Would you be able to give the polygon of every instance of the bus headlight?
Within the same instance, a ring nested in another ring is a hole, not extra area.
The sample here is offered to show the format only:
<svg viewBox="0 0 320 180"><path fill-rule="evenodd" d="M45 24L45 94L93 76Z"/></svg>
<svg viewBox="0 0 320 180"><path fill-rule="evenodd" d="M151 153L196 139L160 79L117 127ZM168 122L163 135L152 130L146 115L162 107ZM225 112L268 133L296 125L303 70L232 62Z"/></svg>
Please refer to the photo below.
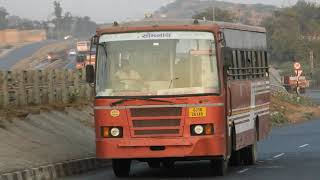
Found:
<svg viewBox="0 0 320 180"><path fill-rule="evenodd" d="M102 127L101 130L101 136L104 138L122 138L123 136L123 128L121 127Z"/></svg>
<svg viewBox="0 0 320 180"><path fill-rule="evenodd" d="M193 130L196 135L200 135L203 134L204 130L204 127L201 125L196 125Z"/></svg>
<svg viewBox="0 0 320 180"><path fill-rule="evenodd" d="M191 129L191 135L195 136L208 135L213 135L214 133L214 129L213 124L204 124L202 125L192 125L190 131Z"/></svg>
<svg viewBox="0 0 320 180"><path fill-rule="evenodd" d="M110 131L111 136L116 137L118 137L120 134L120 129L115 127L116 128L112 128Z"/></svg>

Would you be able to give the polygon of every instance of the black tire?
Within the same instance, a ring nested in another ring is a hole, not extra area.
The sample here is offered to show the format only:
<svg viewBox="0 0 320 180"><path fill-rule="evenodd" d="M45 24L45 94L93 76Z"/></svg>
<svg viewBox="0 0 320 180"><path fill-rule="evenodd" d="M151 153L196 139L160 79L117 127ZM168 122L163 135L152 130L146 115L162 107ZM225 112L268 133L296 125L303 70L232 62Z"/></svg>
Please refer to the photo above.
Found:
<svg viewBox="0 0 320 180"><path fill-rule="evenodd" d="M252 165L256 164L257 158L257 145L255 142L254 144L247 147L242 150L241 155L244 165Z"/></svg>
<svg viewBox="0 0 320 180"><path fill-rule="evenodd" d="M131 160L125 159L115 159L117 160L112 160L112 166L114 173L116 177L128 177L130 173L131 165Z"/></svg>
<svg viewBox="0 0 320 180"><path fill-rule="evenodd" d="M232 130L232 142L231 147L232 151L231 156L229 160L229 165L232 166L238 166L242 164L241 156L241 152L236 150L236 136L235 125L233 125Z"/></svg>
<svg viewBox="0 0 320 180"><path fill-rule="evenodd" d="M163 167L167 169L171 169L175 167L174 166L175 162L174 161L166 160L162 162Z"/></svg>
<svg viewBox="0 0 320 180"><path fill-rule="evenodd" d="M233 151L230 158L229 163L230 166L237 166L241 165L242 162L241 157L241 152L239 151Z"/></svg>
<svg viewBox="0 0 320 180"><path fill-rule="evenodd" d="M152 160L147 162L149 167L153 169L161 168L161 162L156 160Z"/></svg>
<svg viewBox="0 0 320 180"><path fill-rule="evenodd" d="M213 171L213 175L218 176L223 176L227 174L228 168L228 161L223 159L222 157L221 159L219 159L211 160L211 167Z"/></svg>

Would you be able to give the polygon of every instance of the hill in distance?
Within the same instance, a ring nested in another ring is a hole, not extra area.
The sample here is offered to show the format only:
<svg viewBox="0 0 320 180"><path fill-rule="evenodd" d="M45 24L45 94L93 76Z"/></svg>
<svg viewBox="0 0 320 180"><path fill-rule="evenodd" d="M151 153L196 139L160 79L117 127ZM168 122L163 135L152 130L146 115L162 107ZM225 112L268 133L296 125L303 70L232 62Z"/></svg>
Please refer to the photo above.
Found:
<svg viewBox="0 0 320 180"><path fill-rule="evenodd" d="M256 25L260 25L262 21L266 18L270 17L278 9L276 6L260 4L242 4L226 2L214 0L177 0L167 5L162 7L154 13L155 17L178 18L192 18L192 16L198 13L205 11L207 8L214 7L218 8L232 12L235 16L239 18L238 22L245 24Z"/></svg>

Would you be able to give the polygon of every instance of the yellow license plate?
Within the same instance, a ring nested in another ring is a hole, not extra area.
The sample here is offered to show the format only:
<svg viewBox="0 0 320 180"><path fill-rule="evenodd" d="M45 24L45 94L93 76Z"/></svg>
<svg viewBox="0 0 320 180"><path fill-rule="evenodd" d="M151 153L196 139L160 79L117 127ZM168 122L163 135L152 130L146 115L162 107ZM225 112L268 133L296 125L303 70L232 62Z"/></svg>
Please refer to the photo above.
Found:
<svg viewBox="0 0 320 180"><path fill-rule="evenodd" d="M207 115L207 111L206 107L192 107L194 108L189 108L189 117L206 117Z"/></svg>

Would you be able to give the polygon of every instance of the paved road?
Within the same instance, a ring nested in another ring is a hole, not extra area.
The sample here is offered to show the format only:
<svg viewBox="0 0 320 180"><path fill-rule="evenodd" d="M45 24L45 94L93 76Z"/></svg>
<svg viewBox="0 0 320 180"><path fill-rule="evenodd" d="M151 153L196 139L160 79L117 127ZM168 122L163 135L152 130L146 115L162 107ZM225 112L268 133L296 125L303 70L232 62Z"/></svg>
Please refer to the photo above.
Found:
<svg viewBox="0 0 320 180"><path fill-rule="evenodd" d="M23 59L29 57L33 54L38 50L44 46L52 42L50 41L43 41L41 42L33 43L19 48L12 51L0 59L0 70L7 70L9 69L18 62Z"/></svg>
<svg viewBox="0 0 320 180"><path fill-rule="evenodd" d="M311 97L314 103L316 103L320 105L320 90L316 89L309 89L307 90L305 95L308 97Z"/></svg>
<svg viewBox="0 0 320 180"><path fill-rule="evenodd" d="M68 58L68 62L70 62L63 68L71 70L76 68L76 56L70 56L69 54Z"/></svg>
<svg viewBox="0 0 320 180"><path fill-rule="evenodd" d="M207 162L187 163L179 163L176 168L171 170L161 169L149 169L145 163L139 163L133 166L132 176L127 179L164 180L183 180L187 179L194 180L202 179L241 180L276 180L280 179L301 180L317 180L320 176L320 120L315 120L300 124L292 125L274 129L271 135L265 140L259 144L259 160L256 166L240 167L232 167L226 177L211 177ZM62 180L116 180L110 168L98 171L83 175L61 179Z"/></svg>

